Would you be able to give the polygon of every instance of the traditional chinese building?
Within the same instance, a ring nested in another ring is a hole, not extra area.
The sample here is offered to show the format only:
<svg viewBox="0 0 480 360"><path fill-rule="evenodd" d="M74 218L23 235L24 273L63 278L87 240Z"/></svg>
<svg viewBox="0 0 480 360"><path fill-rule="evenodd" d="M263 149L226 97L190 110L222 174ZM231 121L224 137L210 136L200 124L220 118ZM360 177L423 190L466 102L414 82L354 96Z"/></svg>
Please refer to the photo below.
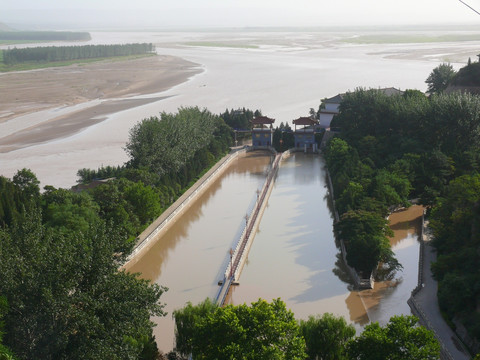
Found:
<svg viewBox="0 0 480 360"><path fill-rule="evenodd" d="M275 119L272 119L265 116L257 116L252 121L252 146L268 146L266 147L272 146L273 134L273 124L275 121Z"/></svg>
<svg viewBox="0 0 480 360"><path fill-rule="evenodd" d="M295 144L296 149L302 149L306 152L317 152L317 145L315 139L315 130L318 120L307 117L301 117L292 121L295 126L294 134ZM297 129L297 126L301 126L302 127Z"/></svg>

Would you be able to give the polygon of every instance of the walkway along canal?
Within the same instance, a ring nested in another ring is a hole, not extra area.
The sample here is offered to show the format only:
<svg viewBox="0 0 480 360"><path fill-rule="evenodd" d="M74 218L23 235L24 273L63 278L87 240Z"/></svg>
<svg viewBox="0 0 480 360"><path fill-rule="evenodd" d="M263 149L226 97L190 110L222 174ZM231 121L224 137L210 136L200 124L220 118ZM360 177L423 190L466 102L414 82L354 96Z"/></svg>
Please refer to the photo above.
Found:
<svg viewBox="0 0 480 360"><path fill-rule="evenodd" d="M219 282L220 288L215 300L217 304L223 306L231 285L236 284L236 280L239 276L248 257L248 254L260 222L262 213L263 213L274 183L275 177L278 171L280 161L285 154L276 154L274 161L261 190L257 190L257 199L251 214L246 214L245 219L245 227L240 237L236 246L229 251L230 255L230 261L227 266L222 280Z"/></svg>

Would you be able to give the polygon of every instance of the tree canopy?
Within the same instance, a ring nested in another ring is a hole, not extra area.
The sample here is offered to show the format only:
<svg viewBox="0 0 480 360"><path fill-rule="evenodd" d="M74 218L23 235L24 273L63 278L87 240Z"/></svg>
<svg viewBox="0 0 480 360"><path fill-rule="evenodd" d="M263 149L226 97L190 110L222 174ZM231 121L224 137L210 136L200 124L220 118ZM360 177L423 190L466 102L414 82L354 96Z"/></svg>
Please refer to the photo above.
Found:
<svg viewBox="0 0 480 360"><path fill-rule="evenodd" d="M385 327L381 327L377 322L367 325L361 335L351 341L348 345L348 354L350 359L361 360L382 360L386 359L397 360L435 360L439 358L440 354L440 347L432 332L417 324L417 319L412 316L393 316Z"/></svg>
<svg viewBox="0 0 480 360"><path fill-rule="evenodd" d="M260 300L250 305L229 306L213 308L204 302L196 309L190 305L183 309L175 311L174 315L177 325L177 348L183 352L190 350L195 359L273 359L277 360L286 359L305 359L305 342L300 334L298 325L293 314L279 298L270 303ZM187 318L190 326L184 326Z"/></svg>
<svg viewBox="0 0 480 360"><path fill-rule="evenodd" d="M353 325L348 325L343 317L336 317L330 313L326 313L321 316L309 316L308 320L299 320L300 331L306 342L306 351L309 359L313 360L317 359L328 360L347 360L346 346L350 340L354 337L356 332Z"/></svg>
<svg viewBox="0 0 480 360"><path fill-rule="evenodd" d="M434 68L428 77L425 82L427 83L428 87L428 92L431 94L440 93L444 91L448 86L451 82L455 76L456 72L451 64L447 63L443 63L438 66Z"/></svg>
<svg viewBox="0 0 480 360"><path fill-rule="evenodd" d="M394 316L384 328L377 323L368 324L362 333L355 338L355 327L347 324L344 318L327 313L322 315L311 316L306 320L294 321L292 312L286 309L285 305L279 298L269 303L261 299L249 306L245 305L218 307L208 299L197 305L187 304L184 308L174 311L176 327L176 351L185 356L192 354L194 359L291 359L330 360L365 359L375 360L393 359L397 360L418 359L438 359L440 347L432 332L417 324L417 319L412 316Z"/></svg>
<svg viewBox="0 0 480 360"><path fill-rule="evenodd" d="M137 358L150 346L153 337L150 317L164 315L160 297L166 289L118 269L128 254L125 235L105 223L98 214L98 207L87 194L75 194L63 189L48 188L43 194L39 194L36 177L25 169L18 172L12 181L1 177L0 185L13 191L12 202L4 203L4 213L14 214L9 222L2 218L4 225L0 229L0 294L8 303L7 311L0 305L0 315L3 315L4 330L3 342L20 359L40 358L45 359L94 359L105 358L114 359Z"/></svg>

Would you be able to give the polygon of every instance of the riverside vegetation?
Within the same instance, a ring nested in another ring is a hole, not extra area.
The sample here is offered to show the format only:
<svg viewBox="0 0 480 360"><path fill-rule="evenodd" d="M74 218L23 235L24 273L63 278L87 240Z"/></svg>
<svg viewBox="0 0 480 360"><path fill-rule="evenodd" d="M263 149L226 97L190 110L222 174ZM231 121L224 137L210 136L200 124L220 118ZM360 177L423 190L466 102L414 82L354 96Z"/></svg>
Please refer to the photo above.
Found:
<svg viewBox="0 0 480 360"><path fill-rule="evenodd" d="M156 359L159 355L152 333L151 316L165 316L160 298L166 288L151 283L119 269L134 246L136 235L154 219L204 172L228 151L232 138L230 129L220 117L198 108L182 108L175 114L161 114L162 120L153 117L142 121L131 130L130 139L126 147L131 160L123 166L100 170L115 178L92 190L79 193L47 186L41 194L35 174L26 169L19 170L12 180L0 176L0 314L3 318L1 331L3 344L1 357L12 353L19 359L41 358L46 359ZM98 171L79 170L80 178L87 181Z"/></svg>
<svg viewBox="0 0 480 360"><path fill-rule="evenodd" d="M16 48L4 50L0 50L0 71L5 72L49 67L56 66L65 66L81 62L97 61L101 59L152 55L156 52L154 45L150 43L137 43L133 44L95 45L71 46L52 46L38 47Z"/></svg>
<svg viewBox="0 0 480 360"><path fill-rule="evenodd" d="M175 114L162 113L160 118L145 119L131 130L126 149L130 159L124 166L79 170L80 183L101 177L111 179L93 189L78 193L47 186L41 194L35 175L27 169L21 170L10 180L0 176L0 303L2 355L20 358L118 359L129 358L154 359L160 357L153 337L150 317L164 315L160 298L165 289L119 269L134 246L136 236L220 157L224 155L232 143L232 129L218 116L197 108L182 108ZM441 307L462 319L472 334L476 335L479 280L478 223L480 152L480 99L464 94L426 96L418 91L409 90L402 96L387 97L379 91L359 89L347 95L341 106L341 112L332 125L342 129L341 135L330 142L325 155L332 175L341 221L336 227L345 237L349 246L374 255L374 260L346 259L360 271L370 271L379 260L395 271L399 266L386 244L387 227L384 219L390 205L407 204L413 195L432 208L431 215L439 256L434 271L440 283L439 296ZM279 299L270 304L261 300L251 306L217 308L209 306L205 316L191 318L186 327L219 343L230 326L242 325L234 330L240 342L223 342L225 351L240 351L240 358L253 358L252 348L265 352L265 358L282 358L284 353L299 358L322 356L312 350L319 335L312 336L314 317L301 325L294 325L293 316ZM339 338L344 339L342 357L359 359L392 357L400 359L431 358L438 356L438 346L423 328L415 326L413 317L394 318L383 328L376 324L368 325L360 336L352 339L348 330ZM264 343L258 340L275 338L276 331L290 334L296 338ZM406 348L425 348L428 355L402 353ZM410 328L428 335L414 335L422 341L411 346ZM372 343L378 345L379 355L365 355ZM200 359L202 351L187 343L185 350L196 351ZM284 135L289 136L285 128L277 133L278 145ZM406 338L408 345L397 347L399 338ZM181 318L182 310L176 313L176 318Z"/></svg>
<svg viewBox="0 0 480 360"><path fill-rule="evenodd" d="M471 72L480 67L480 63L470 64L456 74L434 70L427 80L428 85L443 83L440 87L430 87L432 94L428 97L418 91L408 90L401 96L387 96L377 90L359 89L346 95L340 106L340 113L332 122L332 126L341 128L341 134L328 143L325 155L332 178L340 220L335 226L345 240L349 255L348 263L360 271L371 272L378 262L387 264L396 269L396 262L386 240L388 234L386 217L390 206L409 206L408 198L419 198L420 202L427 207L438 257L431 269L439 284L438 297L441 310L451 325L454 318L462 322L472 337L480 338L480 251L480 235L478 229L480 218L480 97L460 92L444 93L451 83L459 84L466 71ZM436 82L435 77L446 73L447 80Z"/></svg>

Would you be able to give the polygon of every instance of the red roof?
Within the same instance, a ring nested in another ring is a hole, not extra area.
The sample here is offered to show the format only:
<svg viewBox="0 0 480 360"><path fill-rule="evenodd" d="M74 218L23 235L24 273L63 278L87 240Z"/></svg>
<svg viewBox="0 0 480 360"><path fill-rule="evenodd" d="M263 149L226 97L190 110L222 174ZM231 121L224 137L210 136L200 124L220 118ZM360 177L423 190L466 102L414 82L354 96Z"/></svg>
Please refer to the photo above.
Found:
<svg viewBox="0 0 480 360"><path fill-rule="evenodd" d="M319 122L317 121L319 120L313 119L310 117L301 117L293 121L293 124L298 125L313 125Z"/></svg>
<svg viewBox="0 0 480 360"><path fill-rule="evenodd" d="M255 117L252 121L252 124L258 125L259 124L273 124L275 121L275 119L269 118L265 116L257 116L259 117Z"/></svg>

